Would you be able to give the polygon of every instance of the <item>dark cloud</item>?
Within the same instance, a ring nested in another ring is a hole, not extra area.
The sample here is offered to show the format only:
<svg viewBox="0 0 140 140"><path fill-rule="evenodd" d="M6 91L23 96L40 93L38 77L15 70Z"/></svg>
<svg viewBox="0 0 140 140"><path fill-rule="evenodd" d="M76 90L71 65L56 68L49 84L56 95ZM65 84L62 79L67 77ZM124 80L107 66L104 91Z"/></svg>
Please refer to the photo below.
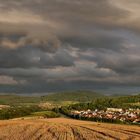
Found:
<svg viewBox="0 0 140 140"><path fill-rule="evenodd" d="M140 59L139 55L140 51L139 44L140 44L139 35L140 30L139 9L140 4L138 0L130 1L132 0L77 0L73 1L65 0L7 0L0 0L0 83L4 80L3 84L0 89L1 92L15 92L24 93L47 92L61 90L92 89L113 87L128 86L134 86L138 87L140 82Z"/></svg>
<svg viewBox="0 0 140 140"><path fill-rule="evenodd" d="M34 67L41 68L46 68L58 66L69 66L74 65L74 58L66 51L62 49L60 49L55 53L48 53L44 52L41 50L37 48L34 48L30 46L24 46L26 47L22 47L15 50L1 50L0 61L0 68L30 68Z"/></svg>
<svg viewBox="0 0 140 140"><path fill-rule="evenodd" d="M69 44L75 47L77 47L81 49L88 49L90 48L98 50L105 50L103 49L108 50L120 51L124 49L125 49L122 44L123 44L124 39L123 41L123 39L118 37L105 36L91 37L93 36L78 38L79 37L74 37L75 36L71 37L65 38L61 41L65 43L65 44Z"/></svg>

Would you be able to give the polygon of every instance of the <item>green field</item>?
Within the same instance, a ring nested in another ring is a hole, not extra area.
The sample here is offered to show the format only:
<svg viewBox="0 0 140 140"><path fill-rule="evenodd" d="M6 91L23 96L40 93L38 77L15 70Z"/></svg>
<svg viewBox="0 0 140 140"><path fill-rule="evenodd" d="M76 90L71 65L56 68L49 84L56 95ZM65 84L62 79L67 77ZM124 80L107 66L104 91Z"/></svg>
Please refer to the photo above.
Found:
<svg viewBox="0 0 140 140"><path fill-rule="evenodd" d="M61 116L59 114L52 111L41 111L32 113L31 114L30 116L34 117L35 116L40 116L46 118L55 118Z"/></svg>

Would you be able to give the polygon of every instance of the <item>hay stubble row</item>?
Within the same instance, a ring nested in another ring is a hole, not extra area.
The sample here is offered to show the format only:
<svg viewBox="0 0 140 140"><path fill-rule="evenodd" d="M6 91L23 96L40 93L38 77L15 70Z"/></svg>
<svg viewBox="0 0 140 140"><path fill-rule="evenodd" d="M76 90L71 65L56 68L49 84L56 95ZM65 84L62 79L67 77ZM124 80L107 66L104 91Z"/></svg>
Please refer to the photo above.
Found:
<svg viewBox="0 0 140 140"><path fill-rule="evenodd" d="M98 123L83 121L74 120L70 119L58 118L59 119L37 120L20 120L0 121L0 140L116 140L114 139L121 140L139 140L140 138L140 127L136 126L120 125L110 124Z"/></svg>

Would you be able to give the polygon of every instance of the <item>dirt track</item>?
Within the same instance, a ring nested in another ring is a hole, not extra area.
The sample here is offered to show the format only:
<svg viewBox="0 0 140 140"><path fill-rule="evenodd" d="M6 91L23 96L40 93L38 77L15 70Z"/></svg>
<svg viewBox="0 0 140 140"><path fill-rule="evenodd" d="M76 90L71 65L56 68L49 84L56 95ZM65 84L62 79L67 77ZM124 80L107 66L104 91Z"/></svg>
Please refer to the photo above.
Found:
<svg viewBox="0 0 140 140"><path fill-rule="evenodd" d="M97 123L84 121L72 120L73 119L56 118L58 119L37 120L39 119L33 120L22 120L0 121L0 140L114 140L112 139L119 140L140 140L140 127L136 126L118 125L101 123Z"/></svg>

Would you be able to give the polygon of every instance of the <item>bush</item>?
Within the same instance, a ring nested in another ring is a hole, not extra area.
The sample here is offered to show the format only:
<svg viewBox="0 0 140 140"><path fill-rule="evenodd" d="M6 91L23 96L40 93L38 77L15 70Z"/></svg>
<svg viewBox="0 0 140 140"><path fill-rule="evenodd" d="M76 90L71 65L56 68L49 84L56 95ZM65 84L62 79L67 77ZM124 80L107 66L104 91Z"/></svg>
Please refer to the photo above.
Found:
<svg viewBox="0 0 140 140"><path fill-rule="evenodd" d="M42 109L37 106L31 106L29 107L14 107L1 110L0 111L0 119L4 119L2 120L7 119L9 119L21 117L29 115L34 112L39 111Z"/></svg>

